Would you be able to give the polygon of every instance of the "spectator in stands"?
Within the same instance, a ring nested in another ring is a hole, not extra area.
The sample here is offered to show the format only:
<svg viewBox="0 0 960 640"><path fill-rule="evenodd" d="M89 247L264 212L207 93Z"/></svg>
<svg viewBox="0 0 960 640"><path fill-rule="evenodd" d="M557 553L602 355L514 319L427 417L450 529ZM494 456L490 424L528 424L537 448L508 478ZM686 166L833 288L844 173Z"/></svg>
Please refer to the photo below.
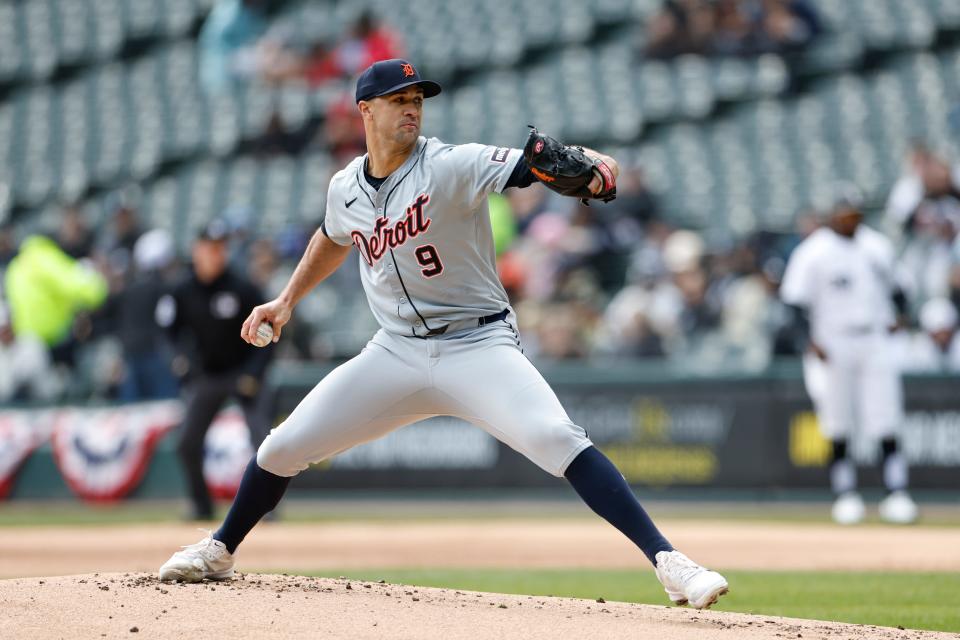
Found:
<svg viewBox="0 0 960 640"><path fill-rule="evenodd" d="M886 208L886 224L898 238L901 234L913 232L916 225L922 225L927 221L916 219L922 201L929 197L955 196L960 190L960 165L951 166L943 157L936 153L921 141L915 141L909 150L904 171L891 189Z"/></svg>
<svg viewBox="0 0 960 640"><path fill-rule="evenodd" d="M683 303L678 320L680 329L686 337L692 337L718 327L721 312L706 298L710 280L704 266L704 262L706 247L701 237L695 232L688 230L679 230L672 233L667 239L664 245L664 261L675 285L680 292Z"/></svg>
<svg viewBox="0 0 960 640"><path fill-rule="evenodd" d="M301 74L310 87L318 87L341 76L336 59L333 54L334 48L328 43L319 41L312 44L302 63Z"/></svg>
<svg viewBox="0 0 960 640"><path fill-rule="evenodd" d="M284 122L279 110L275 109L269 119L265 129L249 146L256 155L263 157L271 157L288 155L293 156L300 154L310 142L317 125L308 122L300 128L290 128Z"/></svg>
<svg viewBox="0 0 960 640"><path fill-rule="evenodd" d="M901 264L910 285L912 296L919 304L933 297L948 297L951 292L951 269L956 261L955 245L960 224L960 168L952 169L945 160L922 145L915 145L911 150L909 168L894 187L888 200L887 225L902 229L904 247Z"/></svg>
<svg viewBox="0 0 960 640"><path fill-rule="evenodd" d="M605 206L597 209L596 214L601 219L610 239L609 252L606 256L606 266L601 271L604 275L601 280L604 290L613 295L625 285L632 253L644 242L645 233L652 227L651 223L659 215L656 197L646 184L644 174L640 166L633 166L622 171L618 179L618 198Z"/></svg>
<svg viewBox="0 0 960 640"><path fill-rule="evenodd" d="M240 78L237 67L237 56L246 48L255 46L257 41L267 28L267 0L218 0L202 27L199 40L199 78L201 86L206 90L212 92L221 92L231 87Z"/></svg>
<svg viewBox="0 0 960 640"><path fill-rule="evenodd" d="M808 0L762 0L762 12L759 17L760 33L758 40L758 52L785 53L801 50L809 44L823 29L817 12Z"/></svg>
<svg viewBox="0 0 960 640"><path fill-rule="evenodd" d="M94 235L86 221L84 214L80 207L75 204L69 204L63 208L57 233L56 240L60 247L66 254L75 259L87 258L91 256L94 246Z"/></svg>
<svg viewBox="0 0 960 640"><path fill-rule="evenodd" d="M708 53L724 55L738 55L751 53L755 46L754 42L757 32L755 20L757 16L751 15L750 7L746 3L739 0L718 0L713 3L714 19L714 28L710 36L710 47Z"/></svg>
<svg viewBox="0 0 960 640"><path fill-rule="evenodd" d="M132 269L132 257L135 245L142 233L138 214L138 210L142 194L138 186L132 185L111 193L106 200L105 211L110 225L101 231L99 252L105 258L108 272L113 288L118 289L123 286Z"/></svg>
<svg viewBox="0 0 960 640"><path fill-rule="evenodd" d="M280 22L274 24L252 45L241 48L234 54L232 68L234 79L245 81L259 81L266 84L277 84L288 81L300 80L304 73L304 58L296 49L293 35L287 25Z"/></svg>
<svg viewBox="0 0 960 640"><path fill-rule="evenodd" d="M344 164L355 157L366 152L366 142L363 122L355 103L353 96L345 92L328 105L323 126L323 137L326 147L330 152L335 163Z"/></svg>
<svg viewBox="0 0 960 640"><path fill-rule="evenodd" d="M170 353L155 321L155 310L161 297L169 292L171 272L175 257L172 239L166 230L155 229L142 234L134 246L134 269L129 282L124 289L110 298L105 306L112 330L118 337L123 353L123 374L118 391L118 399L125 402L177 397L178 386L170 367Z"/></svg>
<svg viewBox="0 0 960 640"><path fill-rule="evenodd" d="M517 232L522 235L526 235L531 225L538 216L548 211L549 207L548 195L549 191L541 185L535 184L525 189L509 189L505 192L513 212L517 227Z"/></svg>
<svg viewBox="0 0 960 640"><path fill-rule="evenodd" d="M617 198L602 208L603 213L611 222L615 235L621 242L635 246L644 235L644 227L660 215L657 197L647 184L645 175L641 166L630 166L623 169L617 181Z"/></svg>
<svg viewBox="0 0 960 640"><path fill-rule="evenodd" d="M103 275L92 268L88 262L75 260L62 251L54 241L45 236L33 235L24 240L17 255L10 263L5 274L5 292L10 308L15 336L30 335L37 337L52 350L54 361L73 366L76 344L86 339L87 330L81 331L75 330L75 322L82 311L97 309L107 297L107 282Z"/></svg>
<svg viewBox="0 0 960 640"><path fill-rule="evenodd" d="M772 342L770 338L777 322L775 305L779 305L776 296L776 286L770 279L773 274L761 268L759 254L764 249L762 237L758 235L737 245L730 254L730 269L729 280L721 293L720 337L722 341L723 357L726 362L736 362L742 369L761 370L768 365L772 355Z"/></svg>
<svg viewBox="0 0 960 640"><path fill-rule="evenodd" d="M526 229L522 242L515 249L523 264L522 270L526 275L521 294L525 298L540 302L547 302L556 296L559 285L560 263L567 251L565 245L572 246L578 241L578 237L568 237L569 223L562 213L551 211L545 211L535 217Z"/></svg>
<svg viewBox="0 0 960 640"><path fill-rule="evenodd" d="M589 353L590 332L595 320L589 308L576 302L567 303L546 305L541 309L539 320L536 326L536 337L532 344L534 356L551 359L584 359Z"/></svg>
<svg viewBox="0 0 960 640"><path fill-rule="evenodd" d="M395 31L378 21L370 10L366 9L356 19L342 40L332 45L319 41L312 44L309 51L300 64L300 75L313 87L319 86L334 79L353 76L374 62L380 60L405 57L404 48L401 38Z"/></svg>
<svg viewBox="0 0 960 640"><path fill-rule="evenodd" d="M924 142L916 140L911 144L904 162L903 171L890 190L886 204L884 224L885 229L893 239L899 239L906 233L910 217L923 197L924 189L920 175L923 168L932 158L933 154Z"/></svg>
<svg viewBox="0 0 960 640"><path fill-rule="evenodd" d="M685 54L716 55L756 55L766 53L788 53L802 49L812 41L822 29L818 14L809 0L665 0L661 11L647 23L645 55L651 58L669 58Z"/></svg>
<svg viewBox="0 0 960 640"><path fill-rule="evenodd" d="M404 47L400 38L392 29L378 21L369 9L361 12L350 29L347 38L334 48L333 55L337 68L344 76L353 76L379 60L405 57Z"/></svg>
<svg viewBox="0 0 960 640"><path fill-rule="evenodd" d="M48 401L54 399L62 390L62 384L59 373L55 370L47 347L39 338L28 333L15 336L8 307L5 303L0 303L0 402L25 401Z"/></svg>
<svg viewBox="0 0 960 640"><path fill-rule="evenodd" d="M915 373L960 373L960 339L957 335L958 314L955 305L945 298L934 298L926 302L921 309L919 318L922 331L912 336L906 345L903 360L904 371Z"/></svg>
<svg viewBox="0 0 960 640"><path fill-rule="evenodd" d="M213 504L203 476L204 438L215 416L228 399L236 398L242 407L254 448L264 439L269 425L267 413L269 400L264 383L266 369L273 352L273 346L258 348L243 342L238 336L247 310L262 303L266 298L244 277L228 269L229 228L223 220L215 219L205 226L195 240L192 251L193 263L190 275L174 287L171 293L160 298L156 308L156 320L164 328L180 353L173 370L183 377L187 405L178 445L178 451L187 478L192 506L190 518L205 520L213 517Z"/></svg>
<svg viewBox="0 0 960 640"><path fill-rule="evenodd" d="M321 41L313 43L301 66L301 73L311 86L318 86L334 79L354 76L375 61L405 56L403 43L398 33L386 25L379 22L368 8L358 16L342 40L332 45Z"/></svg>
<svg viewBox="0 0 960 640"><path fill-rule="evenodd" d="M602 215L599 207L591 207L577 203L573 211L565 241L561 246L561 253L557 262L557 277L562 281L571 274L580 271L605 292L613 293L624 285L624 276L629 255L629 249L621 245L612 229L612 220Z"/></svg>
<svg viewBox="0 0 960 640"><path fill-rule="evenodd" d="M605 310L601 328L595 348L597 353L601 355L629 358L661 357L665 355L664 338L673 332L672 325L679 315L682 303L679 292L667 278L661 254L654 246L646 245L634 253L627 275L628 284L615 295Z"/></svg>
<svg viewBox="0 0 960 640"><path fill-rule="evenodd" d="M715 12L709 4L700 0L664 0L661 11L650 19L646 27L646 38L645 55L649 58L670 58L685 54L708 54L712 46L712 38L715 27Z"/></svg>

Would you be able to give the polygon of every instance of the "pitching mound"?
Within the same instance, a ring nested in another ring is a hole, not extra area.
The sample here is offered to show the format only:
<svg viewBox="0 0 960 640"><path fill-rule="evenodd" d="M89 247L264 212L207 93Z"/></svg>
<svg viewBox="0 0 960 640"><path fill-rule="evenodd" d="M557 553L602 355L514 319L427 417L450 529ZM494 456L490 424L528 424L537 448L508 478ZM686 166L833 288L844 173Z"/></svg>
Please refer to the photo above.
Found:
<svg viewBox="0 0 960 640"><path fill-rule="evenodd" d="M0 580L0 638L200 638L204 637L255 638L316 638L449 640L491 638L555 639L559 638L712 640L801 638L805 640L876 639L920 640L955 637L949 634L720 612L701 612L683 608L548 597L504 595L319 578L248 574L231 581L186 585L160 583L153 575L140 573Z"/></svg>

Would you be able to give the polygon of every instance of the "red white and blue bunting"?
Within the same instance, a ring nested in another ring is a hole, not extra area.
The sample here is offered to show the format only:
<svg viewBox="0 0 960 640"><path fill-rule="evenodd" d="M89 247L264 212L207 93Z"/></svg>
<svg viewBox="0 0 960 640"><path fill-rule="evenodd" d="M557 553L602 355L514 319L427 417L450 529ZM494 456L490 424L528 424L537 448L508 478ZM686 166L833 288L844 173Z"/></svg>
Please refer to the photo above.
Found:
<svg viewBox="0 0 960 640"><path fill-rule="evenodd" d="M83 499L96 502L120 500L135 489L147 471L158 442L176 428L183 419L183 404L176 400L105 407L65 407L46 409L0 409L0 501L10 495L19 469L36 449L49 441L57 465L66 484L73 493ZM219 499L231 499L235 496L240 480L253 451L242 411L235 407L228 407L218 414L207 434L205 444L204 475L212 496Z"/></svg>
<svg viewBox="0 0 960 640"><path fill-rule="evenodd" d="M55 459L63 477L71 491L81 498L92 501L113 501L124 497L139 483L147 469L157 442L180 422L182 414L181 404L175 400L158 402L133 404L99 409L93 408L66 408L58 411L54 425L52 444Z"/></svg>
<svg viewBox="0 0 960 640"><path fill-rule="evenodd" d="M23 463L35 449L47 441L50 437L53 427L54 412L49 410L8 410L0 412L0 499L5 498L11 490L17 473Z"/></svg>
<svg viewBox="0 0 960 640"><path fill-rule="evenodd" d="M232 500L236 493L245 468L253 453L248 430L241 410L235 407L230 407L220 412L209 430L205 439L204 454L204 477L211 495L216 499Z"/></svg>

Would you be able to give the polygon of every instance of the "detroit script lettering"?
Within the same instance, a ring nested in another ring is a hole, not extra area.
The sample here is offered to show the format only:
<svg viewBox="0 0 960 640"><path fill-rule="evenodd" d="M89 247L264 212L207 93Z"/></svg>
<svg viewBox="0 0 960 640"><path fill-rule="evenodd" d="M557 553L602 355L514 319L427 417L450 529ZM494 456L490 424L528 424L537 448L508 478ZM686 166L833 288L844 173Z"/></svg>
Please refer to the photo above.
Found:
<svg viewBox="0 0 960 640"><path fill-rule="evenodd" d="M351 238L366 263L371 266L378 262L388 250L401 246L408 240L417 236L424 232L430 227L431 221L424 213L424 209L430 198L428 194L420 194L411 205L407 206L404 218L391 225L386 217L381 217L376 220L373 233L368 239L360 230L351 231Z"/></svg>

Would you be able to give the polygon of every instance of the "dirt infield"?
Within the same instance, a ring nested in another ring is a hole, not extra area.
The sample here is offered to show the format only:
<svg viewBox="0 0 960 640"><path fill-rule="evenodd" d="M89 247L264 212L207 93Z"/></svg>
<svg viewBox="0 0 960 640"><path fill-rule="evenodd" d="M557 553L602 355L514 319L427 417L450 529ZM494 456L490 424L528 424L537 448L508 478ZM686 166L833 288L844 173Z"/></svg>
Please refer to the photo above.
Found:
<svg viewBox="0 0 960 640"><path fill-rule="evenodd" d="M239 551L240 570L304 572L333 569L459 567L556 568L647 568L646 560L621 534L599 519L541 520L505 519L492 521L262 523L251 534ZM874 526L846 528L825 524L664 520L659 524L671 541L702 564L725 569L859 570L960 571L960 547L956 543L956 529L945 527L902 527ZM0 528L0 578L63 575L98 572L155 571L179 546L195 542L202 536L193 526L178 524Z"/></svg>
<svg viewBox="0 0 960 640"><path fill-rule="evenodd" d="M909 639L946 638L954 635L721 612L695 612L688 609L574 599L485 594L313 578L249 575L232 582L168 586L155 581L155 570L180 545L192 543L202 536L193 526L178 524L16 527L0 528L0 579L0 596L0 638L66 638L137 637L162 638L203 637L415 638L421 640L496 638L571 638L772 639ZM643 556L615 530L597 519L508 519L488 521L265 523L255 528L239 552L239 570L304 572L328 569L455 567L573 567L649 569ZM666 520L661 527L674 543L702 563L727 569L819 569L960 571L960 554L953 529L942 527L881 527L843 528L822 524Z"/></svg>
<svg viewBox="0 0 960 640"><path fill-rule="evenodd" d="M98 574L38 579L0 580L0 638L134 638L319 638L449 640L475 640L479 638L522 638L526 640L565 638L712 640L781 640L788 637L809 640L918 640L956 638L954 634L916 631L721 612L698 612L689 609L577 599L503 595L341 580L250 574L229 582L182 585L160 584L152 574Z"/></svg>

